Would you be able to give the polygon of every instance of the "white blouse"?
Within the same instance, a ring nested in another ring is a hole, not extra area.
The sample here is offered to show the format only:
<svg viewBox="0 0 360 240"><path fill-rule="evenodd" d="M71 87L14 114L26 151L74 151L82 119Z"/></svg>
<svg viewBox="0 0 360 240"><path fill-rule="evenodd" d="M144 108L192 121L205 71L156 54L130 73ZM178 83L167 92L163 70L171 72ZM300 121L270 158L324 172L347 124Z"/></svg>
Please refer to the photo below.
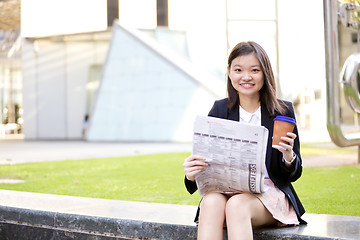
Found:
<svg viewBox="0 0 360 240"><path fill-rule="evenodd" d="M240 122L254 125L261 126L261 105L254 113L250 113L245 110L240 106L239 105L239 110Z"/></svg>

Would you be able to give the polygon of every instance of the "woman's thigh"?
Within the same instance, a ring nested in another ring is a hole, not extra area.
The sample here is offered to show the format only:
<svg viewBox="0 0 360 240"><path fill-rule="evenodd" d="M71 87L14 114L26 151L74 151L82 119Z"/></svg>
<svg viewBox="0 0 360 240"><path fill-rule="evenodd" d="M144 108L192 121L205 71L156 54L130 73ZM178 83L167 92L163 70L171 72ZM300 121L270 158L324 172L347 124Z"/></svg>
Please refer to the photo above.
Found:
<svg viewBox="0 0 360 240"><path fill-rule="evenodd" d="M243 193L241 194L237 194L229 198L226 205L226 218L228 222L231 219L236 219L236 221L243 219L250 219L251 221L252 227L257 227L275 224L277 222L272 215L257 197L250 193Z"/></svg>

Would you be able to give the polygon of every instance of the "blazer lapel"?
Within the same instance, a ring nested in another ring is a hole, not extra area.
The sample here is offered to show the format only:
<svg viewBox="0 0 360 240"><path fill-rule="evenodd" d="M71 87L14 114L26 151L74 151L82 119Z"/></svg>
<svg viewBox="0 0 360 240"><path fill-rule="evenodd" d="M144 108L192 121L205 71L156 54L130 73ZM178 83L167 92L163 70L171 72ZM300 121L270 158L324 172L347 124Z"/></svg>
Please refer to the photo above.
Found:
<svg viewBox="0 0 360 240"><path fill-rule="evenodd" d="M236 107L232 109L228 109L228 119L231 120L235 121L239 121L240 117L239 116L239 106L236 106Z"/></svg>

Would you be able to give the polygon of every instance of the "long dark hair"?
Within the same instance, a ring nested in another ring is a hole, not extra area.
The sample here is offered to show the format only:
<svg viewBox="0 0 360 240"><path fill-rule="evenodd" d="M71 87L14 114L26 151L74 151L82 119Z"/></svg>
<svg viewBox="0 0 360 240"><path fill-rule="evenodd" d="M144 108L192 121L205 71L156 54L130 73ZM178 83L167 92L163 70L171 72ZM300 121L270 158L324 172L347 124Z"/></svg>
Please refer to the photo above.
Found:
<svg viewBox="0 0 360 240"><path fill-rule="evenodd" d="M241 42L236 45L232 50L228 58L228 69L230 69L233 60L238 57L250 54L254 54L257 58L259 60L261 69L264 75L264 84L260 91L260 101L262 105L265 105L269 113L273 116L277 112L283 114L285 111L285 105L282 101L278 102L276 95L276 89L275 80L270 61L264 49L258 44L254 42L250 41L248 42ZM229 76L227 76L227 90L229 103L228 107L232 109L239 105L240 102L237 90L233 87Z"/></svg>

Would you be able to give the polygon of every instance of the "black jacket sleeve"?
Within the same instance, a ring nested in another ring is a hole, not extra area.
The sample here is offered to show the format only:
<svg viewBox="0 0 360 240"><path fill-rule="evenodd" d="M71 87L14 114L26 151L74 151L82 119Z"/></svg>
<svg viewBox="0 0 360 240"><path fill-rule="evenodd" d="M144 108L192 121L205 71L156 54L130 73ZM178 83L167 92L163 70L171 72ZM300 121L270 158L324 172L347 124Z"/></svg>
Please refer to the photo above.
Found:
<svg viewBox="0 0 360 240"><path fill-rule="evenodd" d="M190 194L194 194L192 193L196 192L197 188L196 182L194 181L192 181L188 180L185 176L184 182L187 190Z"/></svg>

